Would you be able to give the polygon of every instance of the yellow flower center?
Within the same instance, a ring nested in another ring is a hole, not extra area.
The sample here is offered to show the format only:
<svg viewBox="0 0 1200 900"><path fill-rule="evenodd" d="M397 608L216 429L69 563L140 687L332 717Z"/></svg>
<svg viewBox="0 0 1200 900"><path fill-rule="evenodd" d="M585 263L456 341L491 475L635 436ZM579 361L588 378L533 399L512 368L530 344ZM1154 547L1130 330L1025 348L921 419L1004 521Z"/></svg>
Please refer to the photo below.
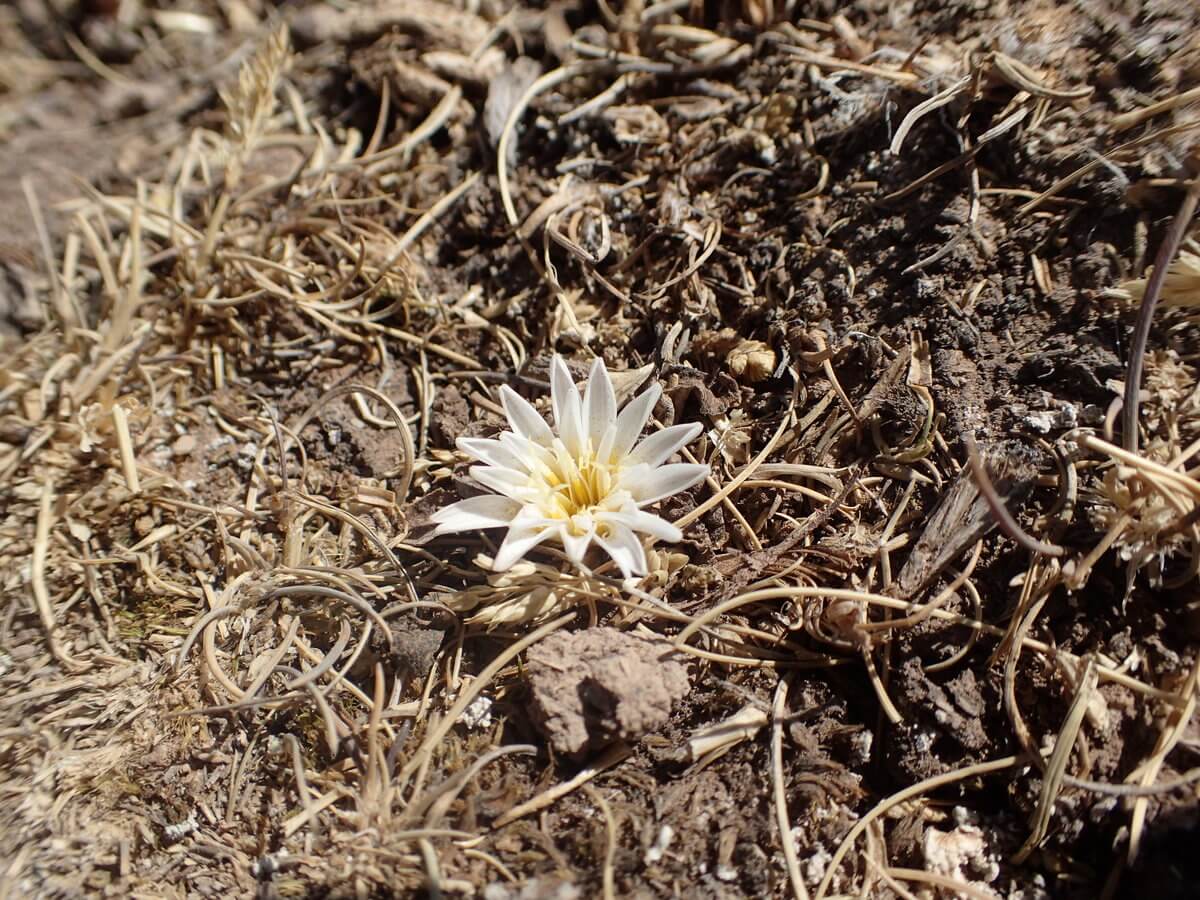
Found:
<svg viewBox="0 0 1200 900"><path fill-rule="evenodd" d="M552 451L553 457L533 472L533 480L541 482L546 500L544 512L549 518L569 521L573 533L580 534L587 530L590 514L602 507L612 494L619 474L618 467L598 460L590 447L580 458L572 457L558 441Z"/></svg>

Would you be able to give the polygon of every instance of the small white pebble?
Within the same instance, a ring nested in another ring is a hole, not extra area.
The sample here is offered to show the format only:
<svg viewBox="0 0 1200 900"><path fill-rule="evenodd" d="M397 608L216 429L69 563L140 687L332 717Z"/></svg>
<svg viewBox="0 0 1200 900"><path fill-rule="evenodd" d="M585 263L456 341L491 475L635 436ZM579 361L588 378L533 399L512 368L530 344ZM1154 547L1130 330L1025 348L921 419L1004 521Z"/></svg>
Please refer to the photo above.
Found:
<svg viewBox="0 0 1200 900"><path fill-rule="evenodd" d="M852 744L856 761L861 764L868 762L870 759L873 742L873 733L865 729L856 734L852 740Z"/></svg>
<svg viewBox="0 0 1200 900"><path fill-rule="evenodd" d="M179 841L196 831L198 827L194 811L186 819L178 823L173 824L169 824L164 827L164 836L168 842L174 843Z"/></svg>
<svg viewBox="0 0 1200 900"><path fill-rule="evenodd" d="M824 847L817 847L804 863L803 875L808 883L817 883L824 878L829 864L832 860L832 854Z"/></svg>
<svg viewBox="0 0 1200 900"><path fill-rule="evenodd" d="M646 851L644 859L646 866L659 862L663 857L675 834L674 829L669 825L664 824L661 828L655 843Z"/></svg>
<svg viewBox="0 0 1200 900"><path fill-rule="evenodd" d="M491 712L493 704L493 700L485 695L481 695L471 702L464 711L460 721L470 730L489 727L493 720Z"/></svg>

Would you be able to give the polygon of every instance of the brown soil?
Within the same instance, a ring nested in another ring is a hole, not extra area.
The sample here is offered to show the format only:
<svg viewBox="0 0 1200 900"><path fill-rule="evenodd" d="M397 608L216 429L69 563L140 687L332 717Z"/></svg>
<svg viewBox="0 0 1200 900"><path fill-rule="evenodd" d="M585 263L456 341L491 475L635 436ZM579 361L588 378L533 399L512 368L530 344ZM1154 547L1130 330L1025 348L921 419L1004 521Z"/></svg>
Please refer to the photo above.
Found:
<svg viewBox="0 0 1200 900"><path fill-rule="evenodd" d="M917 3L392 1L377 4L19 0L0 18L0 897L157 896L380 897L1192 896L1200 741L1195 450L1200 433L1197 331L1185 308L1158 312L1146 357L1137 455L1120 457L1119 415L1137 291L1200 164L1200 15L1186 3L1110 0ZM434 536L429 516L477 490L454 440L497 431L502 383L543 405L554 352L581 378L598 354L630 392L649 376L664 385L656 422L704 424L690 452L711 465L713 481L662 503L664 518L688 521L681 544L657 546L637 591L541 552L512 577L481 568L496 534ZM969 462L973 437L989 479L1018 525L1001 529Z"/></svg>

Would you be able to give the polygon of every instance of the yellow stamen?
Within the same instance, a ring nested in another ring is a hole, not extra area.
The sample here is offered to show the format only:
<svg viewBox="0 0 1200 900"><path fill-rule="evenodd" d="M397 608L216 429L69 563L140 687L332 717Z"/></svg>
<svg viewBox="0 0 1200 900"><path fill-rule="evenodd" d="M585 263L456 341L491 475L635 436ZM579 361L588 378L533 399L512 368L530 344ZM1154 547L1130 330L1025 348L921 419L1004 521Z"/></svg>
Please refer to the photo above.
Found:
<svg viewBox="0 0 1200 900"><path fill-rule="evenodd" d="M599 461L589 447L583 458L575 459L562 447L556 447L553 459L538 467L531 477L536 481L540 481L546 492L548 501L546 514L553 519L569 520L582 513L590 513L601 507L616 485L619 467Z"/></svg>

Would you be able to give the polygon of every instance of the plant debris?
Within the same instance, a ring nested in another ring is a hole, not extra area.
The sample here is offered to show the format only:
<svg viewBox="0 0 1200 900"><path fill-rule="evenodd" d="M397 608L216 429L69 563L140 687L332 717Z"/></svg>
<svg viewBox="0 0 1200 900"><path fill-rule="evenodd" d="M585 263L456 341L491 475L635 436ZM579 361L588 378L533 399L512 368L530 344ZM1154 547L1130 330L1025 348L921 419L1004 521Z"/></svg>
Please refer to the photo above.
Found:
<svg viewBox="0 0 1200 900"><path fill-rule="evenodd" d="M1184 3L951 3L633 2L142 0L20 0L0 12L0 547L0 896L698 896L702 897L1191 896L1198 869L1187 851L1197 816L1200 350L1196 314L1200 11ZM551 383L580 385L601 366L612 378L601 412L644 401L644 432L692 475L654 505L676 543L624 536L624 568L549 540L517 562L495 529L439 533L440 511L479 495L464 452L506 429L506 397L526 397L540 421L553 419Z"/></svg>

